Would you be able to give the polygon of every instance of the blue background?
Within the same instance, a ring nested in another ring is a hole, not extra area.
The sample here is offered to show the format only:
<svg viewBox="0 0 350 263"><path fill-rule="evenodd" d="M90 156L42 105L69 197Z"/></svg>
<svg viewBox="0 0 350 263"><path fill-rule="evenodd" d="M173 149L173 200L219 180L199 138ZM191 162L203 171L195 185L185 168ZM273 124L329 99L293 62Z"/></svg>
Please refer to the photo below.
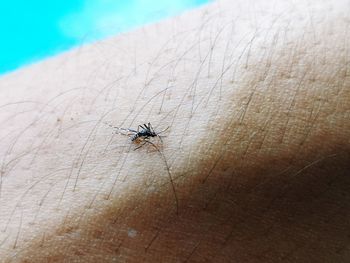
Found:
<svg viewBox="0 0 350 263"><path fill-rule="evenodd" d="M208 2L210 0L65 0L9 0L0 2L0 75L22 66L31 63L81 44L89 42L127 30L148 23L154 22Z"/></svg>

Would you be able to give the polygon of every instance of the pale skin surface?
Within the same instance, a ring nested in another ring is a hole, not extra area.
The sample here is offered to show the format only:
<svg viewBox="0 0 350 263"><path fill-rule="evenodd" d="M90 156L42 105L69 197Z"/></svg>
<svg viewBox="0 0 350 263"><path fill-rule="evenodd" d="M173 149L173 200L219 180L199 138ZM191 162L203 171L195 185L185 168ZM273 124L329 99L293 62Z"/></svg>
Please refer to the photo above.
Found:
<svg viewBox="0 0 350 263"><path fill-rule="evenodd" d="M263 0L250 3L223 1L168 21L77 50L54 59L3 77L0 81L1 161L0 254L1 262L317 262L348 262L350 258L350 179L349 175L350 111L350 1L311 1L306 4L302 1L270 3ZM151 140L159 148L161 155L151 144L134 151L138 145L131 142L128 136L115 133L109 125L136 129L138 124L151 122L156 131L167 129L162 145L156 137Z"/></svg>

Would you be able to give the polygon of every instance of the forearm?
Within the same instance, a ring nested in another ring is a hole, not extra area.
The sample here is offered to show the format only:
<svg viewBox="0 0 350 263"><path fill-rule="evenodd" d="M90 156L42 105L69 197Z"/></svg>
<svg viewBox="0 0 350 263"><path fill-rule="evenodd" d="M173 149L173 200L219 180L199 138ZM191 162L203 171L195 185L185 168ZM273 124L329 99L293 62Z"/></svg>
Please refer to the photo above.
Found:
<svg viewBox="0 0 350 263"><path fill-rule="evenodd" d="M95 260L157 261L164 255L164 261L205 260L221 262L231 260L246 261L310 260L310 256L339 260L347 257L349 196L343 189L350 184L345 175L348 171L349 132L349 68L348 21L342 13L347 7L339 1L330 12L326 2L316 7L290 6L258 7L267 14L256 12L251 5L222 4L221 8L212 8L107 41L86 47L2 79L2 89L15 95L1 97L1 119L3 126L1 134L2 163L1 212L3 258L23 259L31 255L34 260ZM169 127L163 143L155 142L162 154L149 144L134 152L136 146L127 136L115 134L107 124L133 129L150 121L158 132ZM333 248L322 249L326 245Z"/></svg>

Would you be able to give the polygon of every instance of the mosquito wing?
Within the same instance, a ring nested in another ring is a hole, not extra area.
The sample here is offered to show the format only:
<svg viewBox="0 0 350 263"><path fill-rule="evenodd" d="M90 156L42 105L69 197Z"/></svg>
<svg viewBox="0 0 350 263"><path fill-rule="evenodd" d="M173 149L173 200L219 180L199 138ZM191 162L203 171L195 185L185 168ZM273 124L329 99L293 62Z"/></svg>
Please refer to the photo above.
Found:
<svg viewBox="0 0 350 263"><path fill-rule="evenodd" d="M137 134L137 131L132 129L128 129L124 128L114 127L116 129L116 133L119 134L120 134L124 135L129 136Z"/></svg>

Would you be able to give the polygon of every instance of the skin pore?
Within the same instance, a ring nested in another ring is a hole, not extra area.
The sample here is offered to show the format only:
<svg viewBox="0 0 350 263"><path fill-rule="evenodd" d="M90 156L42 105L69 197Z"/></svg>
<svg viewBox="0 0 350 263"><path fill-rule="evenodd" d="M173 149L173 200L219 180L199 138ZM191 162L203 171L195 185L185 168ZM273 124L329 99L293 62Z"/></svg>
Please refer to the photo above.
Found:
<svg viewBox="0 0 350 263"><path fill-rule="evenodd" d="M260 0L256 1L219 1L169 20L77 49L0 78L0 120L2 124L0 135L1 176L0 191L0 262L347 262L350 258L350 179L349 175L350 109L350 30L349 1L275 1ZM117 134L111 126L134 129L149 121L157 132L167 129L162 144L158 138L149 139L159 150L147 144L140 148L125 135Z"/></svg>

